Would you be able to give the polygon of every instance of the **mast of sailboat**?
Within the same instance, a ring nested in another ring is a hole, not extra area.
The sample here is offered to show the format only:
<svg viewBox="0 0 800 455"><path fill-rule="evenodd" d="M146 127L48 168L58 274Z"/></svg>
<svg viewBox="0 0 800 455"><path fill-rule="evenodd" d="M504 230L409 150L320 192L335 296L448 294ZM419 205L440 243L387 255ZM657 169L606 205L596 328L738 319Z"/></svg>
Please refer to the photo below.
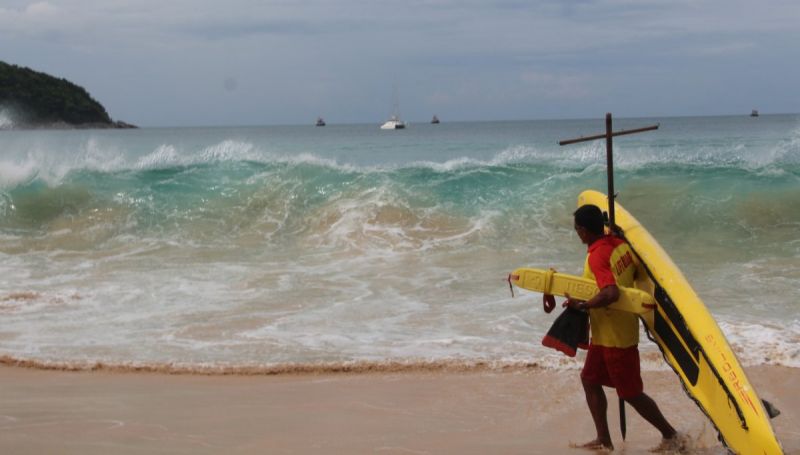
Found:
<svg viewBox="0 0 800 455"><path fill-rule="evenodd" d="M621 130L614 132L612 126L612 113L607 113L605 118L606 132L601 134L565 140L558 142L561 146L594 140L602 139L606 139L607 182L608 188L608 205L609 227L612 233L618 234L619 230L615 222L614 200L616 196L614 189L613 162L613 137L617 136L626 135L655 130L659 129L659 124L628 130Z"/></svg>
<svg viewBox="0 0 800 455"><path fill-rule="evenodd" d="M393 106L392 111L391 118L395 120L400 120L399 104L399 100L398 91L396 84L394 86L393 84L392 99Z"/></svg>

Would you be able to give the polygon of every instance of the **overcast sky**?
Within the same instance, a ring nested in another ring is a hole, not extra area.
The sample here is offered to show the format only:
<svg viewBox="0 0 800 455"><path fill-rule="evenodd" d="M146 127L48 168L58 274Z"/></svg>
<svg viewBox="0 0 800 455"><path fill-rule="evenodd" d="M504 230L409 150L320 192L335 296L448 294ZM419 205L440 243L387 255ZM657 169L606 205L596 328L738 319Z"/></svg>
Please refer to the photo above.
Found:
<svg viewBox="0 0 800 455"><path fill-rule="evenodd" d="M67 78L84 87L107 108L113 118L145 126L298 124L313 122L319 114L330 123L381 122L391 113L393 86L397 91L401 115L408 121L427 121L436 113L443 121L568 118L597 118L610 111L618 117L722 114L800 112L800 0L401 0L300 0L296 1L200 0L0 0L0 60Z"/></svg>

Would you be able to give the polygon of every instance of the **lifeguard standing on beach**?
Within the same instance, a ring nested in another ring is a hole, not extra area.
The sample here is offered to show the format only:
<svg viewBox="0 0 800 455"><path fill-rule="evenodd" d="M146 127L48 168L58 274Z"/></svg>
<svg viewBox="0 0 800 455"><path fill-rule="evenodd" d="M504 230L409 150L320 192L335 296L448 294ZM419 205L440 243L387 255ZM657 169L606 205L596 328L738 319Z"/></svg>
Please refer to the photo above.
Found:
<svg viewBox="0 0 800 455"><path fill-rule="evenodd" d="M588 301L582 301L570 298L563 302L562 306L589 312L591 332L591 339L581 378L587 401L597 432L597 438L578 447L591 450L613 449L607 421L607 401L603 386L614 387L619 397L631 406L662 433L663 439L657 450L663 450L679 448L678 433L667 421L654 401L643 392L638 348L639 332L638 320L636 314L604 308L618 300L620 295L619 286L632 287L636 270L631 249L624 240L604 233L604 217L599 207L592 205L584 205L574 212L574 227L582 242L589 247L584 269L584 277L596 280L600 292ZM555 306L554 295L544 294L545 308Z"/></svg>

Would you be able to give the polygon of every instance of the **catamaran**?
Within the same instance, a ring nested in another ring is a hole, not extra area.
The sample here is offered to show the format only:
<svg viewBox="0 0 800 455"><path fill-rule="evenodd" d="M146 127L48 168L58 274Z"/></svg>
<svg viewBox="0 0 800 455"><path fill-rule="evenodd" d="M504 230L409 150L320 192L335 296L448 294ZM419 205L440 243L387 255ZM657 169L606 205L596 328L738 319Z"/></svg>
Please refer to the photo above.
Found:
<svg viewBox="0 0 800 455"><path fill-rule="evenodd" d="M399 105L397 91L396 86L393 91L393 112L389 120L379 127L383 130L389 130L404 129L406 126L404 122L400 119L399 110Z"/></svg>
<svg viewBox="0 0 800 455"><path fill-rule="evenodd" d="M383 124L380 128L385 130L404 129L406 124L396 115L392 115L390 119Z"/></svg>

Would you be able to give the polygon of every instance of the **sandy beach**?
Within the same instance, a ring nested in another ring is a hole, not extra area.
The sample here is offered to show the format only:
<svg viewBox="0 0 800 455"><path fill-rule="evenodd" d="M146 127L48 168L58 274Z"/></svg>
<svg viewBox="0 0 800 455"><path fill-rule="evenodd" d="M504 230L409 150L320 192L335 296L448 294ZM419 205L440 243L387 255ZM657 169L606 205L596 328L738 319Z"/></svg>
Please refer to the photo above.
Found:
<svg viewBox="0 0 800 455"><path fill-rule="evenodd" d="M0 453L19 454L145 454L280 453L488 454L583 453L568 446L594 438L593 427L581 393L577 371L558 371L533 368L510 372L488 371L457 372L347 373L218 376L145 373L44 371L36 369L0 366ZM713 428L691 400L686 397L672 371L644 372L645 388L679 430L688 433L695 453L725 453ZM762 397L772 401L783 413L772 422L787 454L800 454L800 399L796 393L800 370L784 367L760 366L747 372ZM616 395L609 393L609 413L616 453L643 454L659 442L659 434L629 408L627 441L621 441L617 416Z"/></svg>

